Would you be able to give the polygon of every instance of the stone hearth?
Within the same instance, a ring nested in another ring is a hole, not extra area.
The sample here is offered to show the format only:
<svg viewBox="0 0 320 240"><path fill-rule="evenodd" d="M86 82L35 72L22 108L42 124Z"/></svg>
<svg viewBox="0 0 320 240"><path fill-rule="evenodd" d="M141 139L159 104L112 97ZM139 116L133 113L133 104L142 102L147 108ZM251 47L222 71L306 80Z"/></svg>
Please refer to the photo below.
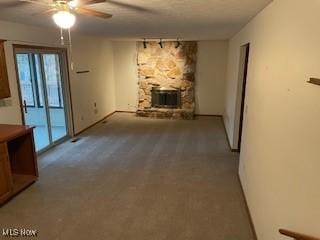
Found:
<svg viewBox="0 0 320 240"><path fill-rule="evenodd" d="M195 76L196 66L197 46L197 42L181 42L177 48L177 42L163 42L163 48L156 42L147 42L147 48L144 48L143 41L138 44L138 56L137 60L139 80L139 101L137 113L138 116L160 118L189 119L194 119L195 103ZM152 108L152 87L171 88L181 90L181 107L175 109L169 108Z"/></svg>

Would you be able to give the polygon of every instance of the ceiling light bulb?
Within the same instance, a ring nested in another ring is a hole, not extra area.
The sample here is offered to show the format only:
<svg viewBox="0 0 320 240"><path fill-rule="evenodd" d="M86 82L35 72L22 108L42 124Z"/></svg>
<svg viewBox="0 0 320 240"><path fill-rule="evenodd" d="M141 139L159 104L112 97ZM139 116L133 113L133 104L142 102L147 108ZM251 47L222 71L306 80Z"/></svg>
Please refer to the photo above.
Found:
<svg viewBox="0 0 320 240"><path fill-rule="evenodd" d="M60 27L64 29L68 29L72 27L74 25L76 20L75 16L68 11L59 11L53 15L53 19L56 24Z"/></svg>

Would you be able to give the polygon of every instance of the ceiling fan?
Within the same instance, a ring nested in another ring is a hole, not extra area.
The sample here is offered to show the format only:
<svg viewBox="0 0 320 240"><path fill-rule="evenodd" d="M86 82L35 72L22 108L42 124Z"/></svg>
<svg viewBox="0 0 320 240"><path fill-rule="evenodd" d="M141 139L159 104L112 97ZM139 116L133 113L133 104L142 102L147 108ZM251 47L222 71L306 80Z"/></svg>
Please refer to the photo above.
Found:
<svg viewBox="0 0 320 240"><path fill-rule="evenodd" d="M101 18L106 19L113 17L111 14L101 12L87 8L86 6L105 2L108 0L52 0L52 3L47 1L35 0L19 0L19 3L29 3L36 4L49 7L49 9L40 13L42 14L53 13L53 19L56 24L60 27L64 29L70 29L74 24L76 20L74 13L88 16L92 16Z"/></svg>
<svg viewBox="0 0 320 240"><path fill-rule="evenodd" d="M114 5L118 7L124 8L135 11L142 12L152 13L153 11L149 9L131 4L122 2L118 0L12 0L8 0L0 3L0 7L7 8L18 7L21 5L30 3L45 6L51 8L39 14L47 14L54 13L53 17L55 22L59 27L67 29L71 28L75 22L75 17L74 13L88 16L92 16L105 19L111 18L112 16L111 14L105 13L87 8L86 6L101 3L106 3Z"/></svg>

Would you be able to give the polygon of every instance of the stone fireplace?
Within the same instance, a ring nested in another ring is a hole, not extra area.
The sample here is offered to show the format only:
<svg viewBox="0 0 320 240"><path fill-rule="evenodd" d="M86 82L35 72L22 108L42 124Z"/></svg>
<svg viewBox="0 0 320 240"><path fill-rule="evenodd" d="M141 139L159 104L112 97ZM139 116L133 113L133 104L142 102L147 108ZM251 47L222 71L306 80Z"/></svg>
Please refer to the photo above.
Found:
<svg viewBox="0 0 320 240"><path fill-rule="evenodd" d="M175 42L163 42L162 47L156 42L147 42L146 47L141 41L138 45L138 54L137 58L139 81L139 101L137 113L138 116L161 118L190 119L194 119L195 103L195 74L196 66L197 46L197 42L180 42L180 45Z"/></svg>

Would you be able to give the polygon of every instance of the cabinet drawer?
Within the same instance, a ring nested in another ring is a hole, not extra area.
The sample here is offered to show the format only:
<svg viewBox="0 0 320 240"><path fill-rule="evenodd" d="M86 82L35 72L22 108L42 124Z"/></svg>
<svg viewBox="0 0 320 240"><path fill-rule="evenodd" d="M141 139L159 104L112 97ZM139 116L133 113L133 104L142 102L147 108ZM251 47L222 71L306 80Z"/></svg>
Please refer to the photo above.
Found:
<svg viewBox="0 0 320 240"><path fill-rule="evenodd" d="M6 156L7 152L7 147L6 143L0 143L0 155L5 154Z"/></svg>

